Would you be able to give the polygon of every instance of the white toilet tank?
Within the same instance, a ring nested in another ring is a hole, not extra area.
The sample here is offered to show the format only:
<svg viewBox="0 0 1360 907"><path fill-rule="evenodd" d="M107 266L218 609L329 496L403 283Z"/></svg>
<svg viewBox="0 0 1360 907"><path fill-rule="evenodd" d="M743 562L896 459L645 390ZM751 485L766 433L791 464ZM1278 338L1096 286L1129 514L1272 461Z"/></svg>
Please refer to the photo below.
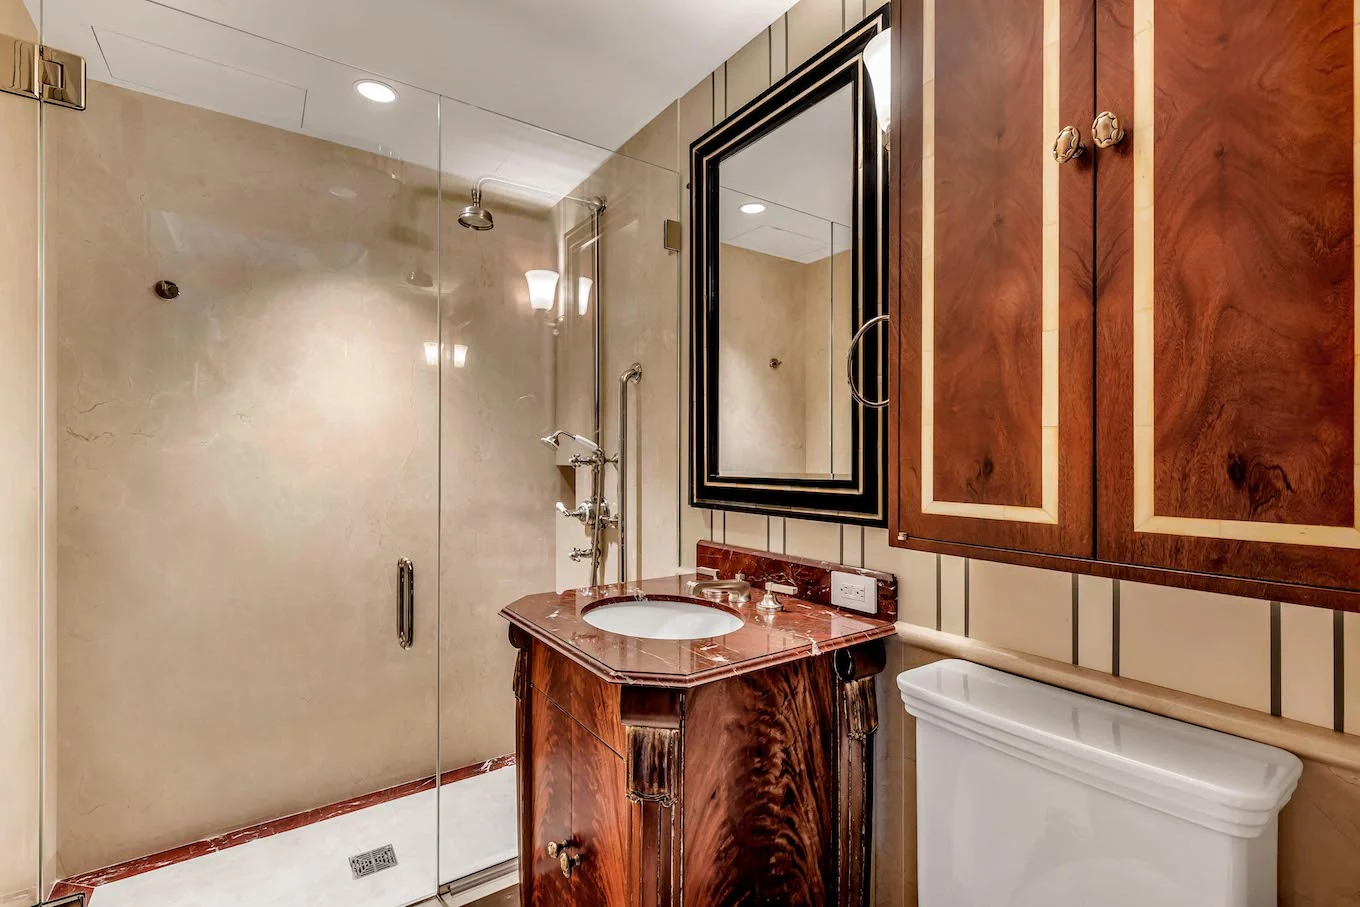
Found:
<svg viewBox="0 0 1360 907"><path fill-rule="evenodd" d="M1294 791L1302 766L1295 756L1282 750L1062 690L963 661L945 660L902 673L897 680L906 709L916 718L919 907L1272 907L1276 904L1277 815Z"/></svg>

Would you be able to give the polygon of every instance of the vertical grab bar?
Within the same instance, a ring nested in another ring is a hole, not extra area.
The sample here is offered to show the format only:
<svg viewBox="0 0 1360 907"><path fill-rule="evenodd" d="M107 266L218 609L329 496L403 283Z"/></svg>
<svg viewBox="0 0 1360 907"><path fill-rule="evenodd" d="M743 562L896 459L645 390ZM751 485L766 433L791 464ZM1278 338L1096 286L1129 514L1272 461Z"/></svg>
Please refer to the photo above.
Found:
<svg viewBox="0 0 1360 907"><path fill-rule="evenodd" d="M627 525L628 465L628 383L639 383L642 376L642 366L636 362L619 376L619 449L617 463L619 478L619 506L618 521L619 543L619 580L621 584L627 582L627 544L628 530Z"/></svg>
<svg viewBox="0 0 1360 907"><path fill-rule="evenodd" d="M409 558L403 557L398 559L397 612L397 637L401 649L409 649L413 643L414 619L414 566Z"/></svg>

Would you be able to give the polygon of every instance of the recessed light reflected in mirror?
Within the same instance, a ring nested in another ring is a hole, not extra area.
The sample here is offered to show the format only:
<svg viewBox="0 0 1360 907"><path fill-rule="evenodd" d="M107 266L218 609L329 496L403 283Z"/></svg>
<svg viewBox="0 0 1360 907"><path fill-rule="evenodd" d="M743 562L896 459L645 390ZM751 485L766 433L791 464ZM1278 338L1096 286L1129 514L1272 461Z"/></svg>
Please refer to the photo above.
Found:
<svg viewBox="0 0 1360 907"><path fill-rule="evenodd" d="M766 210L766 205L756 202L743 203L739 208L740 212L749 215L754 215L762 213Z"/></svg>
<svg viewBox="0 0 1360 907"><path fill-rule="evenodd" d="M357 197L358 193L355 190L345 186L335 186L330 188L329 193L334 197L345 200L351 200Z"/></svg>
<svg viewBox="0 0 1360 907"><path fill-rule="evenodd" d="M468 346L461 344L454 344L452 350L452 363L455 368L463 368L466 364L468 352Z"/></svg>
<svg viewBox="0 0 1360 907"><path fill-rule="evenodd" d="M375 103L386 104L394 102L398 96L397 91L386 83L370 80L361 80L355 83L355 89L362 97Z"/></svg>
<svg viewBox="0 0 1360 907"><path fill-rule="evenodd" d="M438 365L439 359L439 342L424 342L424 349L426 364L432 366Z"/></svg>

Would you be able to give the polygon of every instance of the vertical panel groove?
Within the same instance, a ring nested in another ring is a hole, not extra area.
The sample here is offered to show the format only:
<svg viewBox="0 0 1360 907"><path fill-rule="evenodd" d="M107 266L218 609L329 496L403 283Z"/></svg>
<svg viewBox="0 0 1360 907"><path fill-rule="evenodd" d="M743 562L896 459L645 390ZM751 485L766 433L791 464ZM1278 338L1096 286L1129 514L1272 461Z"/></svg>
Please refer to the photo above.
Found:
<svg viewBox="0 0 1360 907"><path fill-rule="evenodd" d="M1282 714L1282 652L1281 629L1281 604L1277 601L1270 601L1270 714L1279 718Z"/></svg>

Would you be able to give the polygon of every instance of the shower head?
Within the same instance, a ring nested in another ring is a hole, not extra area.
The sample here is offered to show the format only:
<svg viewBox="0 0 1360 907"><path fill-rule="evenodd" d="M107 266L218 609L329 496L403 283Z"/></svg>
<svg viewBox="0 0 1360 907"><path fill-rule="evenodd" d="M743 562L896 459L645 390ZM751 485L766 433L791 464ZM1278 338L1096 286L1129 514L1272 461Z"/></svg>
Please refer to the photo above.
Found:
<svg viewBox="0 0 1360 907"><path fill-rule="evenodd" d="M560 445L560 439L565 436L573 440L588 450L593 454L601 452L600 448L590 440L581 436L564 430L559 430L540 439L544 444L553 449L558 449Z"/></svg>
<svg viewBox="0 0 1360 907"><path fill-rule="evenodd" d="M458 222L463 226L478 231L488 231L494 227L494 219L490 211L482 206L482 192L480 188L473 188L472 193L471 204L463 208L458 217Z"/></svg>

